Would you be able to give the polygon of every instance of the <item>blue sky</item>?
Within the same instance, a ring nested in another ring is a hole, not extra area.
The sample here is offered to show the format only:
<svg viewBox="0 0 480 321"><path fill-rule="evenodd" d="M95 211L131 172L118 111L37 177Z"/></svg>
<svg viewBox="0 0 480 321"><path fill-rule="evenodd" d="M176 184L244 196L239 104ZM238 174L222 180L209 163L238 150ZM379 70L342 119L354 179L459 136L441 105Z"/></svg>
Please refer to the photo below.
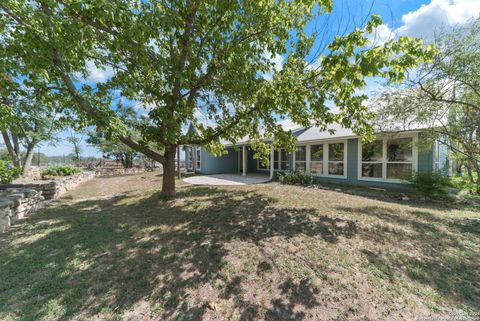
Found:
<svg viewBox="0 0 480 321"><path fill-rule="evenodd" d="M389 38L403 35L431 39L436 30L463 23L473 17L478 17L480 12L480 0L379 0L375 1L369 0L334 0L334 11L328 16L322 16L308 26L308 31L320 30L328 18L328 26L335 26L327 31L327 39L331 38L337 30L348 31L362 22L368 14L380 14L385 22L384 26L380 27L373 36L378 43ZM48 155L56 155L69 154L73 147L63 139L70 134L66 131L59 134L61 141L54 146L44 145L40 147L40 151ZM90 75L88 79L90 83L107 80L111 75L111 70L101 70L90 64ZM99 152L93 147L83 143L83 156L102 156ZM378 81L372 79L366 89L367 92L374 92L379 86ZM281 69L282 57L273 57Z"/></svg>

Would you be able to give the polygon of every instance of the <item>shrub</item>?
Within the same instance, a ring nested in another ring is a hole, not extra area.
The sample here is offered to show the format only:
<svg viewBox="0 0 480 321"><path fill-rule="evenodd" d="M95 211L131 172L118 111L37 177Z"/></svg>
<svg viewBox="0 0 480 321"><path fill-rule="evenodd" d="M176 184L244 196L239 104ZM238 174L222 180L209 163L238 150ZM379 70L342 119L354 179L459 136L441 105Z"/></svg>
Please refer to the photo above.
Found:
<svg viewBox="0 0 480 321"><path fill-rule="evenodd" d="M419 192L423 195L427 197L436 196L441 196L447 194L446 187L448 186L449 180L447 176L443 172L439 171L434 171L430 172L425 172L419 173L417 172L412 175L410 181Z"/></svg>
<svg viewBox="0 0 480 321"><path fill-rule="evenodd" d="M287 172L282 172L278 173L278 179L281 184L298 185L308 186L313 184L314 180L313 176L309 174L304 172L292 171L285 171Z"/></svg>
<svg viewBox="0 0 480 321"><path fill-rule="evenodd" d="M77 167L70 165L60 165L58 166L52 166L47 168L42 171L42 176L67 176L75 174L81 172L81 169Z"/></svg>
<svg viewBox="0 0 480 321"><path fill-rule="evenodd" d="M19 168L11 166L9 163L3 160L0 160L0 183L2 184L6 184L10 183L21 175L21 171Z"/></svg>
<svg viewBox="0 0 480 321"><path fill-rule="evenodd" d="M457 175L459 176L454 176L449 179L449 185L455 188L462 190L468 191L472 193L479 193L480 191L479 187L477 184L471 183L469 179L465 176L463 176Z"/></svg>

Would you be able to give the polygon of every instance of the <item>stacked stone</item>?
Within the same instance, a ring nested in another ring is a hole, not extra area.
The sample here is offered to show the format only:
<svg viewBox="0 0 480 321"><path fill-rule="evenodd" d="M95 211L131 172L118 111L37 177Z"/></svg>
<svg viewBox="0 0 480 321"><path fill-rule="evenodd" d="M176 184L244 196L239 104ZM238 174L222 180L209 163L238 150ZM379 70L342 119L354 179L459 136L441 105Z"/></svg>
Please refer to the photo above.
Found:
<svg viewBox="0 0 480 321"><path fill-rule="evenodd" d="M37 190L41 190L42 194L42 195L45 199L46 200L50 200L55 199L60 195L58 185L55 180L50 182L39 186L38 186Z"/></svg>
<svg viewBox="0 0 480 321"><path fill-rule="evenodd" d="M10 188L0 192L0 232L2 233L6 231L10 226L14 222L25 217L25 216L41 207L43 199L42 193L33 189L17 188Z"/></svg>
<svg viewBox="0 0 480 321"><path fill-rule="evenodd" d="M10 227L11 223L11 218L12 214L11 207L13 206L13 202L8 199L4 199L0 193L0 233L3 233Z"/></svg>
<svg viewBox="0 0 480 321"><path fill-rule="evenodd" d="M73 175L60 178L55 180L47 181L38 181L38 183L20 184L10 184L0 185L0 190L5 189L18 188L22 188L33 189L41 192L45 200L50 200L55 199L59 197L66 192L72 189L81 183L90 179L94 177L98 173L91 171L86 171Z"/></svg>

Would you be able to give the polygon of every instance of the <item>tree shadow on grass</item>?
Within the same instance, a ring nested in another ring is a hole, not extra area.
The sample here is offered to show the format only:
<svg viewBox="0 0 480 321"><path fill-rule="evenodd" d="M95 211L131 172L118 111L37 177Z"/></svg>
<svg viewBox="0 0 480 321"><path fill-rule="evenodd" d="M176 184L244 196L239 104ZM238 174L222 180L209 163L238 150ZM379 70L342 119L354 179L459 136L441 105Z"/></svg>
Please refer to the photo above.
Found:
<svg viewBox="0 0 480 321"><path fill-rule="evenodd" d="M228 252L223 245L232 240L242 240L254 243L276 236L288 238L301 234L322 237L326 242L336 243L341 237L352 238L357 231L355 222L323 216L312 219L313 209L277 208L270 206L274 200L253 192L237 193L211 187L186 187L180 189L177 200L170 201L162 199L158 193L141 198L131 192L109 198L66 203L62 201L23 222L0 239L0 318L12 317L21 320L61 319L66 320L73 318L88 319L94 316L117 316L129 311L141 300L148 300L155 308L155 318L166 319L183 318L187 320L200 320L208 308L204 305L192 304L189 300L189 289L196 288L220 278L219 273L226 263L225 258ZM304 316L293 313L292 306L298 303L310 307L318 304L307 281L299 284L293 283L280 285L284 297L272 301L274 309L267 312L250 304L241 305L243 318L256 319L261 310L271 320L301 320ZM299 291L311 297L299 302L297 295ZM239 296L233 284L230 295Z"/></svg>
<svg viewBox="0 0 480 321"><path fill-rule="evenodd" d="M480 299L479 234L463 224L463 219L442 218L425 211L415 209L399 212L391 208L372 206L355 207L355 215L361 214L378 219L374 225L369 228L364 228L357 234L358 238L369 240L377 244L386 244L390 252L383 256L368 250L361 251L370 264L392 281L399 275L404 275L413 280L429 286L437 290L446 301L450 301L460 305L466 305L478 310L478 303ZM350 207L337 207L338 211L353 212Z"/></svg>

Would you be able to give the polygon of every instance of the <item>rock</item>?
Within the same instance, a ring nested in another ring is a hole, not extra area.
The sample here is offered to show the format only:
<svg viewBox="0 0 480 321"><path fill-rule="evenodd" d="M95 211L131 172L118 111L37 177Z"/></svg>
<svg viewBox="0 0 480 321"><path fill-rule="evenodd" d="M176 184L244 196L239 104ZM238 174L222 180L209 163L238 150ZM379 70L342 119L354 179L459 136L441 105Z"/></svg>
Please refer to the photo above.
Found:
<svg viewBox="0 0 480 321"><path fill-rule="evenodd" d="M66 177L59 178L53 181L31 182L24 184L19 183L2 185L0 188L0 233L5 231L9 227L11 223L30 214L43 206L43 200L48 201L56 199L62 194L70 190L83 182L96 176L96 172L88 171Z"/></svg>
<svg viewBox="0 0 480 321"><path fill-rule="evenodd" d="M217 305L213 302L208 302L207 305L208 308L214 311L218 310L217 309Z"/></svg>

